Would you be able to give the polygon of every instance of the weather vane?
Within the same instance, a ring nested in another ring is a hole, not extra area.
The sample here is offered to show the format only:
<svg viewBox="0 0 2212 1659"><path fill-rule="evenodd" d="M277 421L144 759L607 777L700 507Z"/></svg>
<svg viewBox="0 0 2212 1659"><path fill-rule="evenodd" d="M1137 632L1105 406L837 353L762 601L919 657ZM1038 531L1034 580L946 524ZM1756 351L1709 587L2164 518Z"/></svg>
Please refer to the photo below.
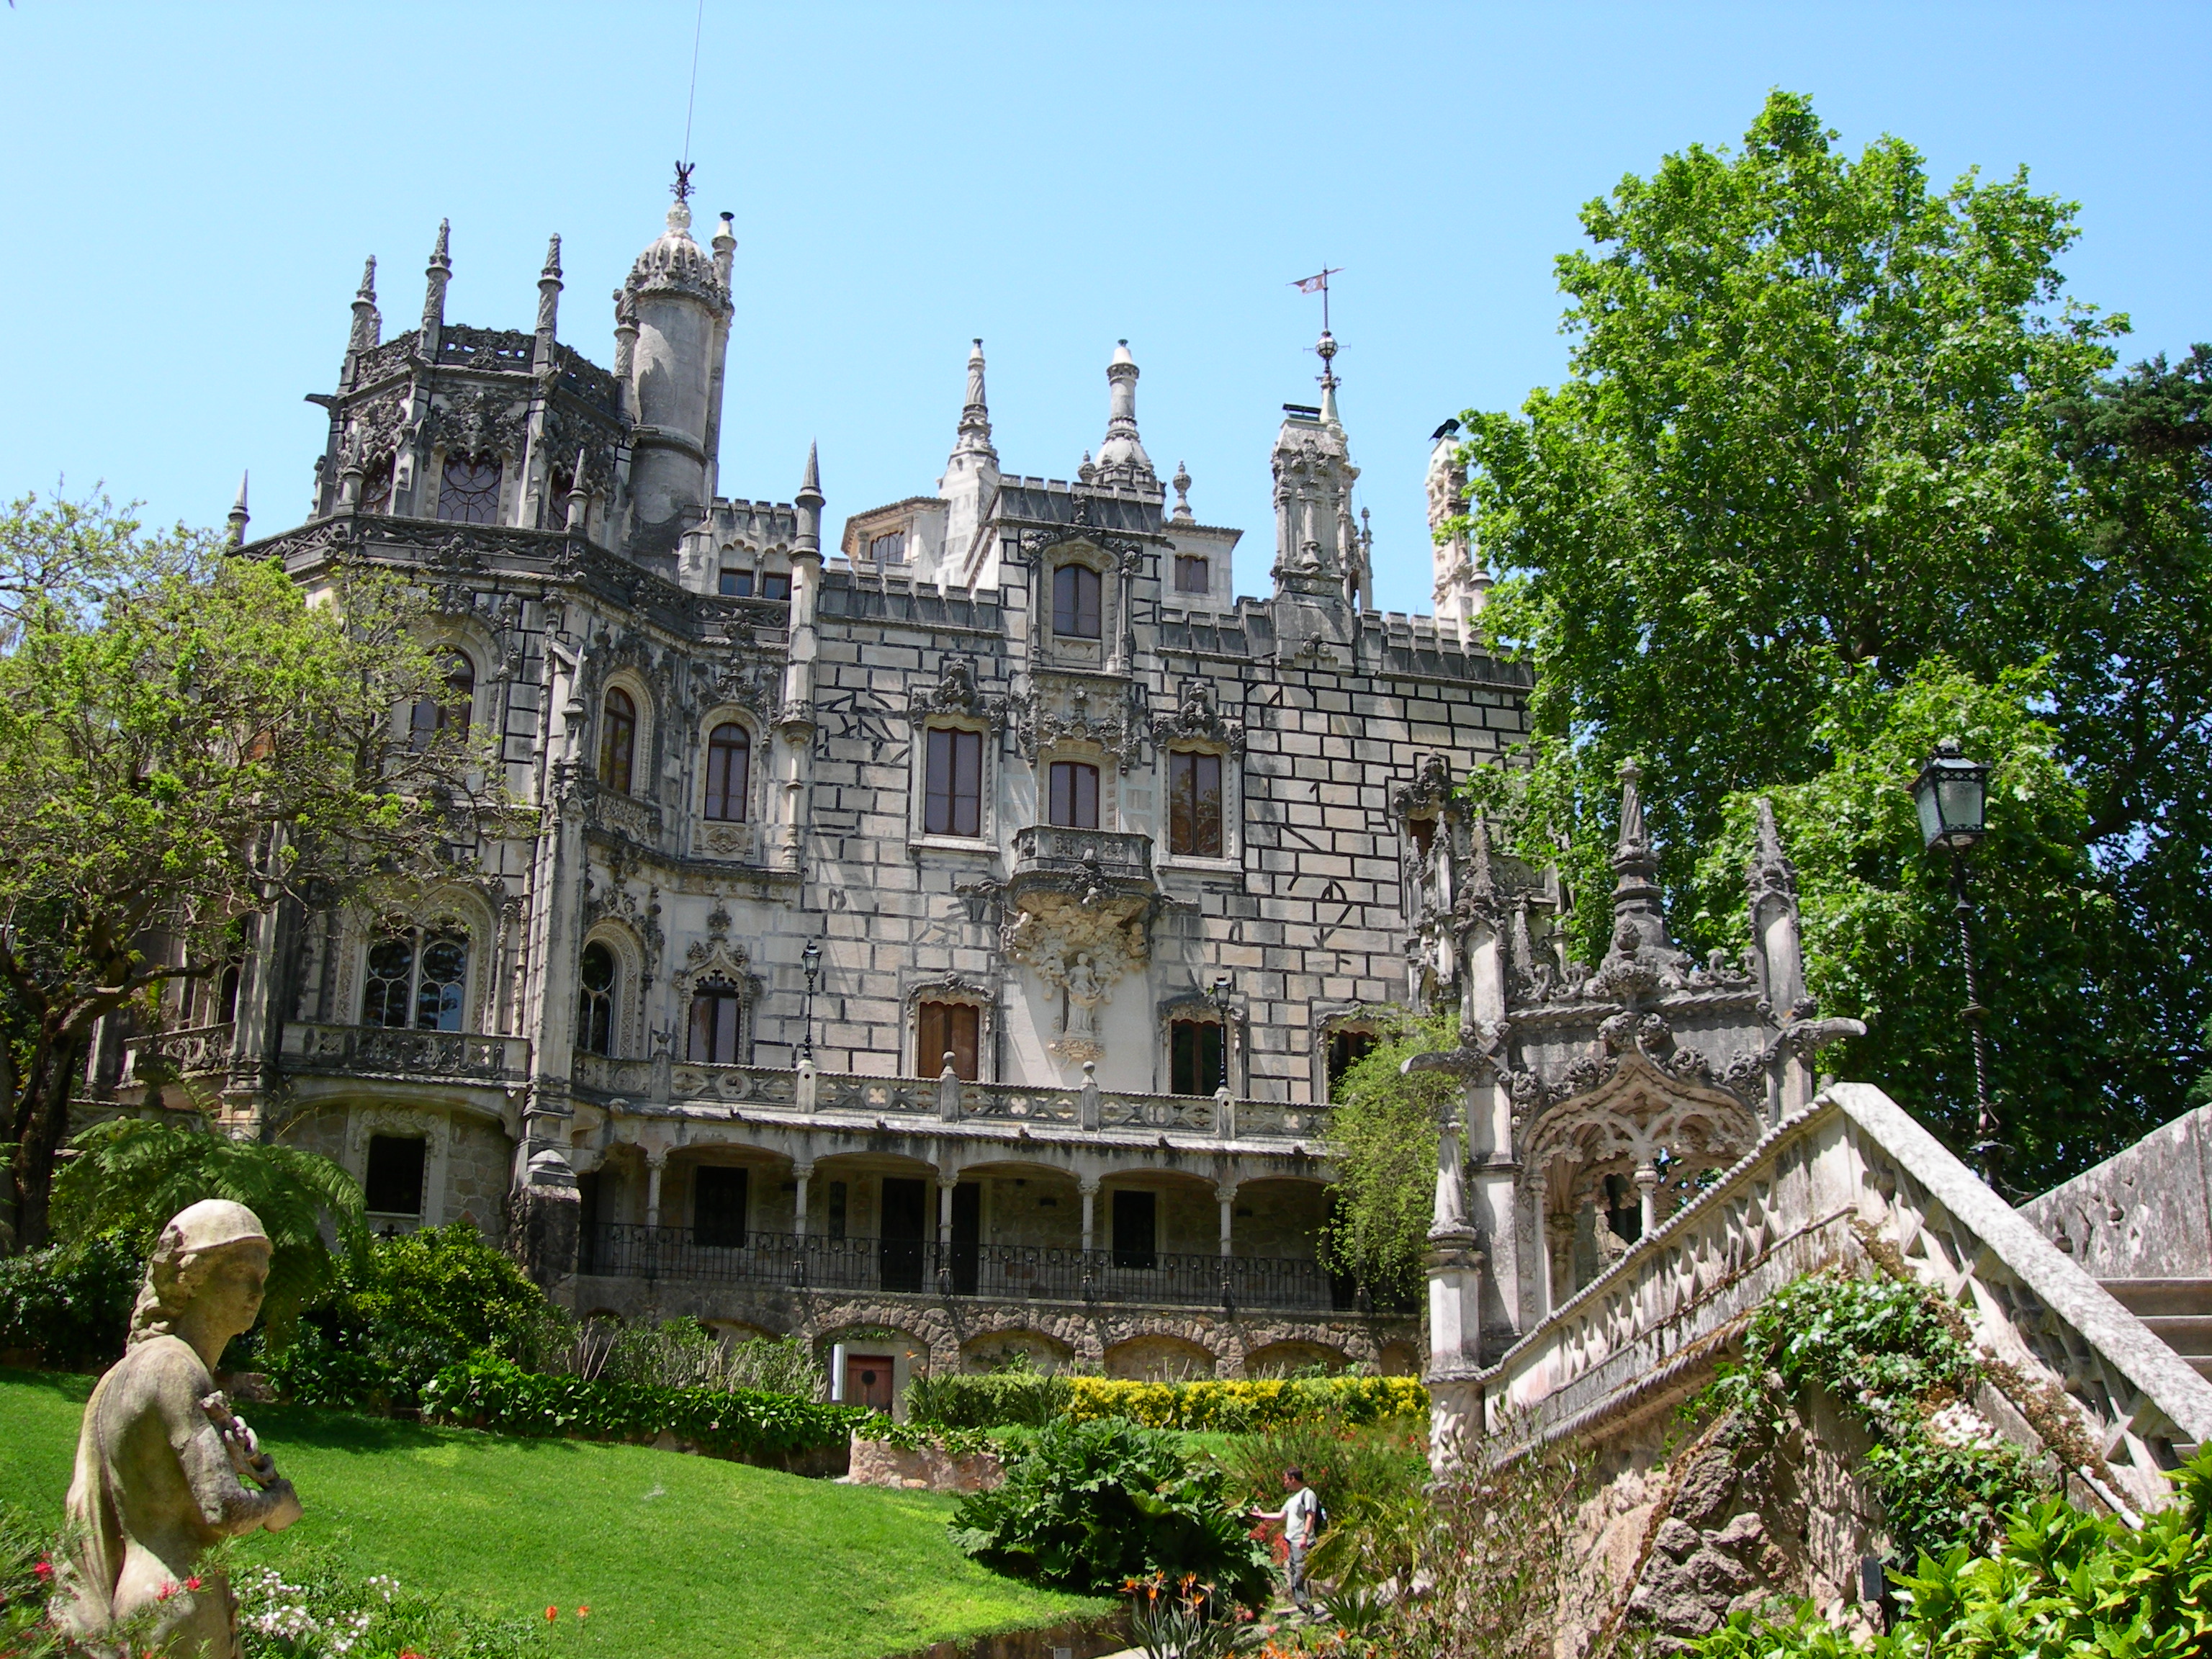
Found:
<svg viewBox="0 0 2212 1659"><path fill-rule="evenodd" d="M1328 317L1328 277L1340 273L1343 268L1327 268L1315 275L1294 281L1291 285L1305 294L1320 293L1323 302L1323 335L1329 333Z"/></svg>
<svg viewBox="0 0 2212 1659"><path fill-rule="evenodd" d="M686 202L692 192L691 174L696 164L679 161L676 165L677 181L672 188L673 195L679 203Z"/></svg>

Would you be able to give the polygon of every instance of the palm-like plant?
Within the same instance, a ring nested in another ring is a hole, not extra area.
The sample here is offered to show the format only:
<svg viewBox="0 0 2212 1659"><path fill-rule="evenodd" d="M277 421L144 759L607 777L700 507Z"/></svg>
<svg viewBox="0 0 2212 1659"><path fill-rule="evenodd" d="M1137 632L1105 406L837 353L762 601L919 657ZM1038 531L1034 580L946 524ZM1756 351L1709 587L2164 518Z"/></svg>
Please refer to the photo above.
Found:
<svg viewBox="0 0 2212 1659"><path fill-rule="evenodd" d="M149 1247L158 1228L178 1211L204 1199L224 1199L244 1205L258 1215L271 1242L272 1254L264 1309L268 1328L281 1340L288 1337L302 1306L332 1281L337 1264L325 1232L345 1252L357 1257L368 1246L364 1196L359 1184L337 1163L305 1150L227 1136L204 1117L194 1122L120 1119L94 1125L73 1138L76 1155L56 1182L56 1217L65 1236L76 1237L120 1228Z"/></svg>

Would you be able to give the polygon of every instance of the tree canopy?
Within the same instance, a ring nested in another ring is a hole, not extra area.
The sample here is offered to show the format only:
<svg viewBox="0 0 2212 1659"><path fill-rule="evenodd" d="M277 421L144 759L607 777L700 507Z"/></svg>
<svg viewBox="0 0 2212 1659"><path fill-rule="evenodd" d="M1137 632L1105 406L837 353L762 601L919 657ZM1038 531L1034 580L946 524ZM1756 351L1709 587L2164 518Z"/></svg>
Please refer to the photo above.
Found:
<svg viewBox="0 0 2212 1659"><path fill-rule="evenodd" d="M69 1095L97 1021L120 1010L158 1030L166 992L239 961L255 920L285 901L449 870L451 848L474 848L492 768L457 721L428 732L405 711L449 693L423 635L428 600L385 573L348 570L314 601L276 565L222 554L214 538L183 530L154 536L103 498L51 505L27 496L0 524L0 1098L5 1098L17 1243L44 1242L53 1163L68 1130Z"/></svg>
<svg viewBox="0 0 2212 1659"><path fill-rule="evenodd" d="M1620 760L1644 763L1648 816L1686 943L1723 945L1741 925L1740 869L1726 871L1757 793L1778 791L1807 892L1812 979L1833 1013L1870 1015L1875 1029L1835 1063L1874 1079L1959 1138L1966 1034L1943 872L1918 852L1904 791L1934 738L1957 734L1999 766L1995 837L1975 858L1996 1079L2019 1181L2034 1182L2093 1162L2179 1109L2212 1000L2201 969L2212 902L2205 862L2207 750L2212 740L2211 356L2110 374L2125 320L2066 301L2057 261L2075 238L2074 205L2032 191L2025 174L1933 187L1911 145L1887 136L1849 157L1802 95L1774 93L1735 152L1692 146L1583 210L1592 247L1560 257L1571 374L1512 413L1468 413L1473 529L1504 575L1485 625L1538 670L1522 832L1536 856L1571 830L1581 890L1596 895ZM1589 903L1577 920L1593 958L1606 918Z"/></svg>

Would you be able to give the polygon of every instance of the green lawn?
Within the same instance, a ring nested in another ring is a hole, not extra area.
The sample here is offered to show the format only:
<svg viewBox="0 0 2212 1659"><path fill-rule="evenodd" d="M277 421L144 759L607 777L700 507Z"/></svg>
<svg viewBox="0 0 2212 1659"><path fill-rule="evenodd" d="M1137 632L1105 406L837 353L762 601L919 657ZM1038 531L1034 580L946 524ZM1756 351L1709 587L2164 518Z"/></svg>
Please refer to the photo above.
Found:
<svg viewBox="0 0 2212 1659"><path fill-rule="evenodd" d="M303 1498L307 1517L283 1535L258 1534L245 1559L278 1562L295 1544L334 1545L367 1571L388 1571L405 1583L447 1589L495 1614L541 1616L549 1602L562 1608L548 1654L620 1656L630 1659L874 1659L933 1643L1104 1611L1109 1603L1040 1589L987 1571L951 1548L945 1525L955 1501L945 1496L835 1485L714 1460L626 1446L508 1437L305 1408L262 1406L246 1413ZM59 1521L88 1378L0 1370L0 1498L41 1518ZM580 1603L592 1610L581 1627L568 1614Z"/></svg>

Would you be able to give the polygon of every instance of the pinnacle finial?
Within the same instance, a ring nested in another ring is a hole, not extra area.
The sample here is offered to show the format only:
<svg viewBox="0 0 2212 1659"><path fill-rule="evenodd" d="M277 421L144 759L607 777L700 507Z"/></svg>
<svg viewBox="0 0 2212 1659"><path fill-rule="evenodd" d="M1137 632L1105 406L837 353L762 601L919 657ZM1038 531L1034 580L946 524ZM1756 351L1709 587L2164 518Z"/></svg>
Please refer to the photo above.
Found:
<svg viewBox="0 0 2212 1659"><path fill-rule="evenodd" d="M1194 518L1188 497L1188 494L1192 480L1188 471L1186 464L1180 461L1170 482L1176 493L1176 499L1172 516L1177 522L1190 522Z"/></svg>
<svg viewBox="0 0 2212 1659"><path fill-rule="evenodd" d="M562 274L561 264L561 235L556 233L550 236L541 276L559 279Z"/></svg>
<svg viewBox="0 0 2212 1659"><path fill-rule="evenodd" d="M678 161L675 165L676 181L672 187L672 193L679 204L686 203L693 191L691 176L696 164Z"/></svg>
<svg viewBox="0 0 2212 1659"><path fill-rule="evenodd" d="M248 489L248 474L242 471L237 495L228 516L228 544L234 548L244 544L246 528L250 518L247 507Z"/></svg>
<svg viewBox="0 0 2212 1659"><path fill-rule="evenodd" d="M1632 759L1622 762L1618 775L1622 787L1622 805L1617 851L1623 854L1647 848L1649 843L1639 788L1643 772Z"/></svg>
<svg viewBox="0 0 2212 1659"><path fill-rule="evenodd" d="M361 283L356 298L368 301L373 305L376 301L375 279L377 263L376 256L371 255L367 258Z"/></svg>
<svg viewBox="0 0 2212 1659"><path fill-rule="evenodd" d="M818 503L823 500L820 484L818 461L818 443L811 441L809 453L800 488L799 499L804 500L811 496Z"/></svg>
<svg viewBox="0 0 2212 1659"><path fill-rule="evenodd" d="M986 368L981 338L974 338L967 364L965 392L954 453L991 457L995 464L995 453L991 446L991 433L985 382Z"/></svg>
<svg viewBox="0 0 2212 1659"><path fill-rule="evenodd" d="M450 230L450 219L441 218L429 262L431 268L449 271L451 268L449 247Z"/></svg>

